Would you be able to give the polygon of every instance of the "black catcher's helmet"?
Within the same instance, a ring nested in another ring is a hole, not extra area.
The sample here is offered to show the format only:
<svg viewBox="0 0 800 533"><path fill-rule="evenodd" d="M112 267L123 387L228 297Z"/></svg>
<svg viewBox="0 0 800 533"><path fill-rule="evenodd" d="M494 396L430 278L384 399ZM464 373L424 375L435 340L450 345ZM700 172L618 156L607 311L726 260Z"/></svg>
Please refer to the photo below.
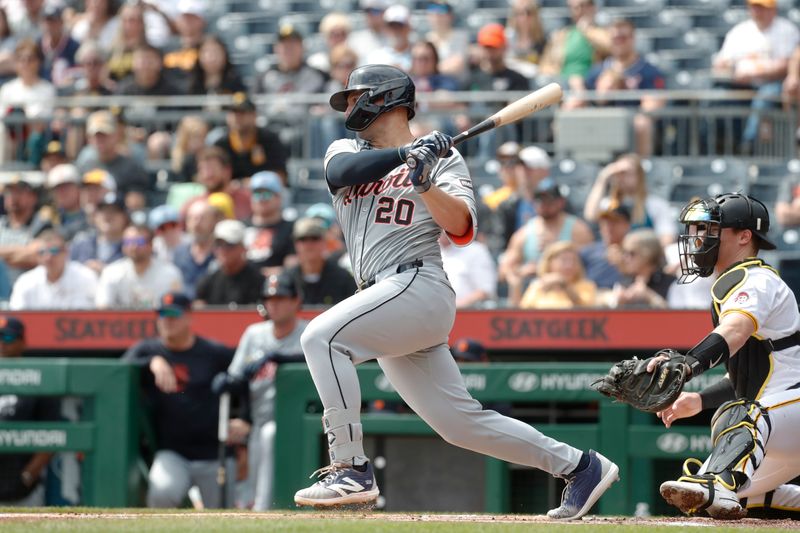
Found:
<svg viewBox="0 0 800 533"><path fill-rule="evenodd" d="M358 100L351 113L346 119L345 126L352 131L363 131L381 114L402 105L407 108L409 120L415 115L415 87L410 77L400 69L387 65L374 64L360 67L353 70L349 76L347 85L345 89L333 94L330 99L330 106L337 111L345 112L347 108L347 99L349 94L355 91L365 90ZM377 102L382 99L382 103Z"/></svg>
<svg viewBox="0 0 800 533"><path fill-rule="evenodd" d="M718 257L720 233L722 228L748 229L757 237L760 249L770 250L776 247L767 235L770 223L768 210L762 202L750 196L738 193L726 193L712 198L693 201L683 208L679 221L686 226L678 241L681 267L680 283L692 282L697 277L707 277L712 274Z"/></svg>

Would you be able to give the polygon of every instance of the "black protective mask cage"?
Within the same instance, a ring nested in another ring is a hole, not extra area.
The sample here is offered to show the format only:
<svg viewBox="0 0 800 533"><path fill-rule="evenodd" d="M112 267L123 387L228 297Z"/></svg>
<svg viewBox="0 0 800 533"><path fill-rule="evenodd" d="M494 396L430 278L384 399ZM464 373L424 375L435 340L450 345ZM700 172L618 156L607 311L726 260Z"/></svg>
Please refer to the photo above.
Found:
<svg viewBox="0 0 800 533"><path fill-rule="evenodd" d="M361 94L345 122L346 128L352 131L362 131L368 127L383 113L401 105L409 106L407 97L408 85L407 80L399 78L387 81ZM409 107L408 112L409 119L413 118L414 114L413 108ZM383 97L383 104L375 103Z"/></svg>
<svg viewBox="0 0 800 533"><path fill-rule="evenodd" d="M681 275L677 281L681 284L693 282L698 277L707 277L712 274L718 257L720 240L721 224L720 206L713 200L698 200L687 205L682 211L680 217L680 222L685 224L685 231L679 236L678 241ZM691 234L691 226L702 226L705 230L705 235Z"/></svg>

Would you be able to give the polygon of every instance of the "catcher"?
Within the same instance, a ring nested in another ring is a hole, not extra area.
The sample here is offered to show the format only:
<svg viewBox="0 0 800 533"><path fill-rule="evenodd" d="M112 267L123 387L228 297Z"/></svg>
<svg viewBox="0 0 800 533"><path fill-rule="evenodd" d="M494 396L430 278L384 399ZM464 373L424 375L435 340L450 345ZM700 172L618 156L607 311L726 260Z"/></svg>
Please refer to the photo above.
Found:
<svg viewBox="0 0 800 533"><path fill-rule="evenodd" d="M715 328L685 355L666 350L645 361L636 360L619 362L597 386L597 390L646 411L656 412L667 428L676 420L693 416L706 409L716 408L711 424L713 450L707 460L687 459L679 480L663 482L659 491L667 502L689 515L704 511L716 519L740 519L752 508L800 511L800 487L786 484L800 474L798 436L800 425L800 316L795 296L773 268L757 257L759 251L776 248L768 238L769 214L762 201L742 194L724 194L713 198L691 202L681 211L680 220L686 231L680 236L681 284L716 273L718 277L712 288L712 317ZM725 365L728 374L699 393L681 392L684 382L721 363Z"/></svg>

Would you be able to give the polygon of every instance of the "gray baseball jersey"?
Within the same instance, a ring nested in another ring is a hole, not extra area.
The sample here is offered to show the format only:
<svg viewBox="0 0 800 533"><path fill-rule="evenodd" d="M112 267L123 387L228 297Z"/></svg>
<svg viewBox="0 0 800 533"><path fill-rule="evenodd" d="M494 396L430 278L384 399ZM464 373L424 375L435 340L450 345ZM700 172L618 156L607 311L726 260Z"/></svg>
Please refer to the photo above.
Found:
<svg viewBox="0 0 800 533"><path fill-rule="evenodd" d="M294 330L287 336L281 339L276 339L274 333L274 326L271 320L250 325L243 334L238 345L236 352L228 370L229 374L240 377L245 366L262 358L267 354L276 352L288 356L302 353L300 342L301 335L307 325L307 321L299 320ZM249 385L251 402L251 414L254 426L259 426L274 419L275 375L276 365L268 364L255 376L251 380Z"/></svg>
<svg viewBox="0 0 800 533"><path fill-rule="evenodd" d="M441 267L441 252L437 240L442 230L433 219L425 204L414 190L408 177L409 169L405 164L401 164L383 178L370 183L340 188L333 195L333 203L347 245L356 282L361 285L385 268L425 257L432 258ZM461 155L453 148L453 156L438 161L431 172L431 181L444 191L465 201L472 215L473 229L477 228L476 206L468 169ZM341 153L356 152L370 148L364 141L352 139L341 139L331 144L325 158L325 168L333 156Z"/></svg>

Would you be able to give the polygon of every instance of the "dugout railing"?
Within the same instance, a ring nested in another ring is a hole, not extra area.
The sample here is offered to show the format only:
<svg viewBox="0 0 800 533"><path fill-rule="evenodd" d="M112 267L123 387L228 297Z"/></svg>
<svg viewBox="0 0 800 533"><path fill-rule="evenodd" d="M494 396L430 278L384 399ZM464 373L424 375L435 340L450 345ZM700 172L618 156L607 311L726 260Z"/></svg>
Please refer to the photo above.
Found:
<svg viewBox="0 0 800 533"><path fill-rule="evenodd" d="M81 453L81 505L104 507L130 507L138 504L139 476L137 469L138 454L139 392L138 369L115 360L50 358L0 358L0 394L64 397L78 397L82 399L80 421L0 422L0 453L39 452L45 451L58 452L72 451Z"/></svg>
<svg viewBox="0 0 800 533"><path fill-rule="evenodd" d="M582 449L595 448L620 465L621 478L599 503L599 513L632 515L638 502L653 505L660 479L654 479L654 461L664 459L676 461L689 456L702 457L710 451L709 431L703 427L674 427L667 431L655 418L604 398L589 387L593 381L607 372L609 363L496 363L462 365L461 370L468 388L475 398L483 403L496 402L553 402L557 404L596 402L597 420L591 423L535 424L536 428L548 435ZM292 508L294 491L309 485L309 473L326 464L317 393L305 364L287 364L280 368L277 376L274 502L278 508ZM365 436L431 436L435 433L416 414L364 413L362 420ZM485 458L484 512L511 513L511 489L509 464L489 457ZM395 401L399 399L375 363L358 366L363 401ZM687 390L698 390L718 377L719 372L710 372L689 383ZM457 472L452 479L457 483Z"/></svg>

